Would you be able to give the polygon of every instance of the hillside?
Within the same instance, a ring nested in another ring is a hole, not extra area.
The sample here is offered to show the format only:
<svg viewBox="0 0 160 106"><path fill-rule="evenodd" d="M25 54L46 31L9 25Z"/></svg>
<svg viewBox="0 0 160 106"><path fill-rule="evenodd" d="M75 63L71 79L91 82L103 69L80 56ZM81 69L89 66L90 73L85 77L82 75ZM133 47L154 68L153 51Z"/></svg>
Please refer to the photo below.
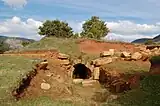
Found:
<svg viewBox="0 0 160 106"><path fill-rule="evenodd" d="M157 35L157 36L151 39L149 38L145 38L137 39L131 42L132 43L142 43L142 44L148 41L149 40L151 40L156 43L159 42L160 42L160 35Z"/></svg>
<svg viewBox="0 0 160 106"><path fill-rule="evenodd" d="M32 39L23 38L17 37L13 37L1 36L0 34L0 43L4 42L2 43L5 44L3 43L7 44L9 47L9 49L18 49L23 47L23 44L21 43L30 43L35 41Z"/></svg>

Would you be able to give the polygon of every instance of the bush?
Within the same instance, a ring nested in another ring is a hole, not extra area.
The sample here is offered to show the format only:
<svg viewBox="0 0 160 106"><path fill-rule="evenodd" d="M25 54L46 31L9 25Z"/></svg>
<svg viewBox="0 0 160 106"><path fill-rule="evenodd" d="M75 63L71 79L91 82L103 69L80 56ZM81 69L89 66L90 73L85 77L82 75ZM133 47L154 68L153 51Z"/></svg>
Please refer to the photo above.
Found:
<svg viewBox="0 0 160 106"><path fill-rule="evenodd" d="M30 44L30 42L23 41L22 44L24 47Z"/></svg>

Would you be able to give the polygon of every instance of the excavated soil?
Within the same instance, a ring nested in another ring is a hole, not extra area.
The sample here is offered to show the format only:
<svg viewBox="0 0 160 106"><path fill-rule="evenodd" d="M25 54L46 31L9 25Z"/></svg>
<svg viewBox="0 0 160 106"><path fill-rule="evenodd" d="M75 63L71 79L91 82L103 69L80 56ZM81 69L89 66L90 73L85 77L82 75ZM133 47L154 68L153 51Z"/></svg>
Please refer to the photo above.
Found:
<svg viewBox="0 0 160 106"><path fill-rule="evenodd" d="M96 97L97 96L96 92L97 92L104 89L105 88L102 88L100 84L95 85L90 87L85 87L73 85L72 82L70 70L72 70L72 68L67 66L62 66L60 65L61 61L57 60L58 51L54 50L38 50L36 51L29 51L17 53L1 54L2 55L19 56L23 56L31 58L36 58L47 59L49 64L48 65L47 70L36 70L36 75L30 79L26 86L22 86L23 90L20 93L18 98L33 98L41 96L48 96L52 98L54 100L62 100L77 101L81 101L94 102L93 98L99 98L102 96ZM140 50L135 47L137 46L127 43L120 43L100 42L92 40L80 40L76 43L78 43L80 51L90 54L98 54L103 51L109 50L110 49L114 49L117 51L128 51L132 53ZM41 83L46 83L50 84L51 88L47 90L45 90L41 89ZM139 75L133 75L130 82L134 82L137 83L136 81L140 79ZM100 100L99 101L103 100L102 99L106 100L106 96ZM141 64L138 61L137 64Z"/></svg>
<svg viewBox="0 0 160 106"><path fill-rule="evenodd" d="M103 42L91 40L80 40L77 42L79 45L79 47L82 52L91 54L95 54L99 53L103 51L106 51L110 49L115 49L117 51L127 51L132 53L140 50L138 49L137 49L135 45L128 43L122 43L116 42L118 43L114 42Z"/></svg>
<svg viewBox="0 0 160 106"><path fill-rule="evenodd" d="M48 59L48 67L47 65L48 70L38 70L36 71L36 75L31 79L29 85L27 82L27 84L20 93L19 95L14 95L19 99L23 99L34 98L42 96L47 96L53 99L54 100L64 100L73 102L77 102L79 101L84 102L93 103L97 100L95 100L95 96L97 96L97 91L103 90L104 92L103 87L102 89L99 83L98 83L93 86L83 87L79 85L75 85L72 83L71 74L70 72L69 74L69 70L71 70L71 67L65 66L61 66L59 60L54 60L50 59L49 61ZM50 84L51 88L47 90L45 90L41 88L41 83L46 83Z"/></svg>

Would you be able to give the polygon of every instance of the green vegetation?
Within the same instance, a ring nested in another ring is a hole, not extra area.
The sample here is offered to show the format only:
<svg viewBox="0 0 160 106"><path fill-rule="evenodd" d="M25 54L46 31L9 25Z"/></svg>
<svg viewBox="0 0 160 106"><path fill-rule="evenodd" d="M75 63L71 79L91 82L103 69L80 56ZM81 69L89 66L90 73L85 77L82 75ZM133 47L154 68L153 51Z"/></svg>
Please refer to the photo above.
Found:
<svg viewBox="0 0 160 106"><path fill-rule="evenodd" d="M148 45L154 44L154 41L152 40L148 40L143 44Z"/></svg>
<svg viewBox="0 0 160 106"><path fill-rule="evenodd" d="M153 56L150 60L151 63L153 64L160 63L160 56Z"/></svg>
<svg viewBox="0 0 160 106"><path fill-rule="evenodd" d="M9 45L3 42L3 41L1 42L0 43L0 54L5 52L6 51L10 50L9 49Z"/></svg>
<svg viewBox="0 0 160 106"><path fill-rule="evenodd" d="M83 56L81 57L85 60L83 61L92 61L90 60L94 59L100 55L89 55L82 52L81 52L79 48L77 39L69 38L64 38L50 37L46 37L48 38L43 38L41 41L37 42L35 42L29 45L26 48L25 47L23 51L38 50L58 50L59 52L67 54L71 56L71 58L79 58L77 57Z"/></svg>
<svg viewBox="0 0 160 106"><path fill-rule="evenodd" d="M31 43L32 42L22 41L23 48L24 47L25 47Z"/></svg>
<svg viewBox="0 0 160 106"><path fill-rule="evenodd" d="M57 20L53 20L53 21L48 20L42 24L44 25L42 26L40 26L39 29L40 30L39 33L41 35L45 35L46 37L50 37L51 36L56 37L69 38L73 36L73 32L72 29L68 24L68 23L61 21Z"/></svg>
<svg viewBox="0 0 160 106"><path fill-rule="evenodd" d="M132 61L134 62L123 61L119 61L115 62L112 63L108 64L107 64L101 67L108 70L113 70L113 69L119 72L131 74L137 72L149 72L150 64L143 64L141 63L137 64L139 63Z"/></svg>
<svg viewBox="0 0 160 106"><path fill-rule="evenodd" d="M77 38L79 37L79 33L77 33L73 34L72 28L68 25L68 23L58 20L54 20L52 21L48 20L44 22L42 26L39 27L39 30L41 31L37 32L41 35L45 35L45 37L50 37L50 36L54 37L69 38ZM80 33L81 37L87 38L91 38L100 39L103 37L104 37L109 33L109 29L107 27L105 23L105 21L100 20L100 18L96 16L92 16L91 19L86 21L83 25L83 31Z"/></svg>
<svg viewBox="0 0 160 106"><path fill-rule="evenodd" d="M159 90L160 84L160 75L152 75L145 77L141 82L141 87L138 89L137 89L127 92L126 93L121 95L119 99L115 101L115 103L120 105L121 106L159 106L160 104L160 88Z"/></svg>
<svg viewBox="0 0 160 106"><path fill-rule="evenodd" d="M0 62L1 60L0 67L0 106L7 106L5 105L10 104L10 102L14 99L11 95L11 93L14 89L18 87L22 78L26 77L27 74L32 71L32 66L35 61L36 63L36 60L33 60L21 57L2 56L0 56Z"/></svg>
<svg viewBox="0 0 160 106"><path fill-rule="evenodd" d="M86 21L83 25L83 31L81 33L81 37L92 38L101 39L99 38L104 37L108 34L109 30L106 25L104 21L100 20L100 18L95 16L92 16L91 19Z"/></svg>

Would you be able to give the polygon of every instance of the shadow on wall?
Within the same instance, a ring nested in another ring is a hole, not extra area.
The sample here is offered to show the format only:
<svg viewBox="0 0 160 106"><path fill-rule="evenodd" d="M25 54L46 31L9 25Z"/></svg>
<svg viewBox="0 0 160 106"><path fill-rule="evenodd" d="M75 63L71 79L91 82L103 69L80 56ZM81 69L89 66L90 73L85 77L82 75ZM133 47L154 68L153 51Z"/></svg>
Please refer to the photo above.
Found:
<svg viewBox="0 0 160 106"><path fill-rule="evenodd" d="M75 64L73 67L75 68L73 72L73 78L74 78L77 79L75 78L85 79L89 79L91 76L91 70L88 68L83 64L79 63L80 64Z"/></svg>

